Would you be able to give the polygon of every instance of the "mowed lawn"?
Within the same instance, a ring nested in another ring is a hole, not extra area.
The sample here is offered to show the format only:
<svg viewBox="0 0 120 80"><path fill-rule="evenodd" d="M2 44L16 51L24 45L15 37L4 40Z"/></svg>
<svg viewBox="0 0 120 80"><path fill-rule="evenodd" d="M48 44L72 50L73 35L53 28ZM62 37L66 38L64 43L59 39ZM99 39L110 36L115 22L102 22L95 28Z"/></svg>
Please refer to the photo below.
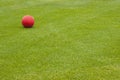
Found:
<svg viewBox="0 0 120 80"><path fill-rule="evenodd" d="M0 0L0 80L120 80L120 0ZM34 28L28 29L24 28L21 24L21 20L24 15L32 15L35 19L35 23Z"/></svg>

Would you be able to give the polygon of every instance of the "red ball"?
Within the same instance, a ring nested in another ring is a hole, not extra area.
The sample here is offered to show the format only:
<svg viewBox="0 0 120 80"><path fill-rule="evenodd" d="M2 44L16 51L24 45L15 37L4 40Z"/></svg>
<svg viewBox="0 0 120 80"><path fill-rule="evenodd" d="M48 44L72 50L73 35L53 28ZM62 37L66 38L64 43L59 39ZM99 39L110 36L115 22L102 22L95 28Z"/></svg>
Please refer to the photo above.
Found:
<svg viewBox="0 0 120 80"><path fill-rule="evenodd" d="M27 15L23 17L22 20L22 25L26 28L32 28L34 24L34 17L29 15Z"/></svg>

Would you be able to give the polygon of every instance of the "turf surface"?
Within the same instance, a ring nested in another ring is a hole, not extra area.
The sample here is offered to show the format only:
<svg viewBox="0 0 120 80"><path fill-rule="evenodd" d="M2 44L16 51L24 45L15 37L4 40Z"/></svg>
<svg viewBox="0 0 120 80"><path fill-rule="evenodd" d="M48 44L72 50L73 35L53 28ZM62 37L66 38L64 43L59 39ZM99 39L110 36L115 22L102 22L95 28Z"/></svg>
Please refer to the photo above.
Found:
<svg viewBox="0 0 120 80"><path fill-rule="evenodd" d="M120 0L0 0L0 80L120 80ZM23 28L20 22L22 17L28 14L34 16L36 22L34 28L28 29Z"/></svg>

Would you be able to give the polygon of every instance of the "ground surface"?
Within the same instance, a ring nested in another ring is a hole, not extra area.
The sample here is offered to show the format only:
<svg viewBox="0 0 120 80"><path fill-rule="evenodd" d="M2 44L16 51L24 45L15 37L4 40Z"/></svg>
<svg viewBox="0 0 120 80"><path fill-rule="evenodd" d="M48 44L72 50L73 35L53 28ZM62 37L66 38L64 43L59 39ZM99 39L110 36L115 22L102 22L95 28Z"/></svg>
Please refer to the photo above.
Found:
<svg viewBox="0 0 120 80"><path fill-rule="evenodd" d="M0 80L120 80L120 0L0 0ZM33 15L36 22L34 28L30 29L26 29L21 26L21 20L22 16L27 15L25 14Z"/></svg>

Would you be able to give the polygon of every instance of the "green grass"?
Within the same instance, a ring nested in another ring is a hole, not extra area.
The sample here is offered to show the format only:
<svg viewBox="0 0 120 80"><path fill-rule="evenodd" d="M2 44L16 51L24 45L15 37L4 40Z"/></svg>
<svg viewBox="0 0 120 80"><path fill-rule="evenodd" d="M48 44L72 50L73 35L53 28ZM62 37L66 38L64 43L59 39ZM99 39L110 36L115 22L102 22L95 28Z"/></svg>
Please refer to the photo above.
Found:
<svg viewBox="0 0 120 80"><path fill-rule="evenodd" d="M0 80L120 80L120 0L0 0ZM21 24L21 18L27 14L35 16L35 23L34 28L28 29L23 28Z"/></svg>

